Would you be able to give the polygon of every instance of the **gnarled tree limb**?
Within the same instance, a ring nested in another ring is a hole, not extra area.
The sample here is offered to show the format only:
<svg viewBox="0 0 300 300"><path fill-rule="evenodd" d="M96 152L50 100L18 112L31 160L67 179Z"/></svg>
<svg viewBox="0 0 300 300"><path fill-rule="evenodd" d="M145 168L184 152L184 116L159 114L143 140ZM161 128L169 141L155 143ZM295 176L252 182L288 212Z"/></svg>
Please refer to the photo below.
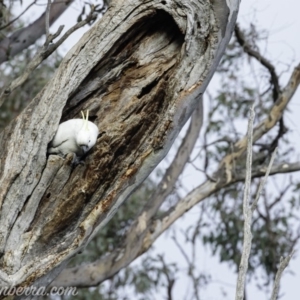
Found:
<svg viewBox="0 0 300 300"><path fill-rule="evenodd" d="M95 233L107 223L121 204L146 177L166 154L179 131L192 113L212 76L228 42L235 24L240 1L224 1L168 0L164 1L152 0L146 2L142 0L116 0L106 13L65 57L52 80L16 119L1 133L0 168L0 242L1 258L0 285L28 286L35 283L40 285L50 282L67 259L73 255L91 239ZM87 108L101 132L92 153L86 158L85 165L71 166L71 157L64 159L54 155L46 156L47 145L53 137L60 121L77 116L80 110ZM139 226L145 226L142 221Z"/></svg>

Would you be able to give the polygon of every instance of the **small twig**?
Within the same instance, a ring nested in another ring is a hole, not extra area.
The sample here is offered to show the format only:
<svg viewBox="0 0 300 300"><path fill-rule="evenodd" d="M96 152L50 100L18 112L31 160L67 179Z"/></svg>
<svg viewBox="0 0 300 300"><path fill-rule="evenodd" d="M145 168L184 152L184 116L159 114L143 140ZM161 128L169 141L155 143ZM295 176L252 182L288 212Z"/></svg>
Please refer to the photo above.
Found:
<svg viewBox="0 0 300 300"><path fill-rule="evenodd" d="M258 201L262 191L264 187L271 170L271 169L273 165L277 150L277 148L276 148L273 153L265 175L261 181L260 182L257 194L256 193L256 197L253 203L252 204L251 209L252 213L253 213L257 206Z"/></svg>
<svg viewBox="0 0 300 300"><path fill-rule="evenodd" d="M41 53L46 53L47 49L48 50L50 43L52 43L55 38L59 36L64 28L64 25L60 25L57 31L55 32L57 33L46 35L46 40L45 42L42 50ZM59 42L60 41L56 42L59 43ZM55 50L57 48L56 46ZM53 52L52 50L51 54ZM55 46L54 44L53 46Z"/></svg>
<svg viewBox="0 0 300 300"><path fill-rule="evenodd" d="M211 176L204 170L196 166L193 162L189 161L189 162L193 167L196 171L199 171L205 174L206 178L210 180L211 181L215 182L218 180L216 179Z"/></svg>
<svg viewBox="0 0 300 300"><path fill-rule="evenodd" d="M257 51L252 48L246 40L243 33L240 29L238 25L236 24L234 32L236 37L237 41L244 50L249 56L253 57L265 67L269 72L271 77L270 81L273 86L273 97L274 101L276 101L280 93L280 88L278 76L275 69L274 65L271 64L270 61L263 56Z"/></svg>
<svg viewBox="0 0 300 300"><path fill-rule="evenodd" d="M192 259L189 258L189 256L181 245L178 241L176 237L175 232L174 235L172 237L173 240L176 245L185 259L187 263L188 267L188 273L187 275L191 278L194 290L194 294L193 297L198 300L200 300L200 298L198 290L198 281L196 276L194 273L195 266L195 262L194 258L196 258L192 256ZM194 243L193 248L195 247L195 244Z"/></svg>
<svg viewBox="0 0 300 300"><path fill-rule="evenodd" d="M269 71L270 75L270 82L272 87L273 85L272 97L273 95L273 102L276 102L279 97L280 93L281 95L281 90L279 82L279 78L276 72L275 67L268 59L263 56L262 55L262 54L255 50L253 48L246 40L243 33L240 29L238 25L236 23L235 30L235 35L237 40L240 45L249 56L253 57L259 62ZM278 140L287 132L287 128L286 128L283 120L283 116L282 116L279 121L279 129L277 135L274 140L271 144L271 152L270 150L271 153L278 144Z"/></svg>
<svg viewBox="0 0 300 300"><path fill-rule="evenodd" d="M0 108L4 102L13 91L18 87L24 83L35 69L61 45L73 32L87 24L92 20L96 18L93 9L86 18L86 19L76 24L72 27L55 43L48 47L47 46L60 34L63 29L63 25L60 26L58 30L54 35L50 34L47 39L43 48L39 51L38 51L30 62L26 67L22 75L13 80L11 83L0 90Z"/></svg>
<svg viewBox="0 0 300 300"><path fill-rule="evenodd" d="M27 8L23 11L16 17L12 20L0 27L0 30L2 30L7 27L14 23L16 21L26 12L35 4L36 4L36 1L38 0L36 0L34 1L26 7Z"/></svg>
<svg viewBox="0 0 300 300"><path fill-rule="evenodd" d="M272 293L271 298L271 300L276 300L278 296L279 290L280 282L283 272L289 263L294 253L294 251L292 251L290 255L289 255L285 258L281 257L280 262L280 264L277 272L276 275L275 279Z"/></svg>
<svg viewBox="0 0 300 300"><path fill-rule="evenodd" d="M48 0L46 11L45 24L46 40L47 41L50 34L50 18L51 4L51 0Z"/></svg>

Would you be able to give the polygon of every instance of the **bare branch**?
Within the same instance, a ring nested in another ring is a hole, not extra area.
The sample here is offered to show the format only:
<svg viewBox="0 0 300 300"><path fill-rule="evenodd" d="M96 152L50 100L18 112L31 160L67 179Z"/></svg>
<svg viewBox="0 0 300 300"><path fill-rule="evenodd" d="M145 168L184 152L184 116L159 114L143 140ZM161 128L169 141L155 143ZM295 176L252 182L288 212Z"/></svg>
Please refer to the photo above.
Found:
<svg viewBox="0 0 300 300"><path fill-rule="evenodd" d="M37 0L35 0L25 8L25 10L16 17L7 23L0 27L0 30L2 30L7 27L14 23L16 21L25 13L34 5L35 5Z"/></svg>
<svg viewBox="0 0 300 300"><path fill-rule="evenodd" d="M46 11L34 22L26 27L18 30L8 37L4 38L0 41L0 64L8 60L33 44L45 33L45 27ZM74 0L67 1L55 0L54 1L51 6L49 25L50 26L55 22L68 7L72 4Z"/></svg>
<svg viewBox="0 0 300 300"><path fill-rule="evenodd" d="M253 123L255 115L254 111L254 107L252 105L250 112L247 135L247 148L246 169L246 173L243 203L244 227L243 249L239 269L236 288L236 300L244 300L245 284L246 276L248 268L248 263L251 249L252 237L251 229L252 217L252 211L249 203L251 195L251 182L252 160L252 154L253 132Z"/></svg>
<svg viewBox="0 0 300 300"><path fill-rule="evenodd" d="M281 257L280 262L280 264L278 270L276 274L274 285L272 293L271 300L277 300L278 296L279 289L281 277L282 277L283 272L289 263L294 253L294 251L292 251L292 253L285 258Z"/></svg>
<svg viewBox="0 0 300 300"><path fill-rule="evenodd" d="M50 34L50 16L51 4L51 0L48 0L46 11L45 25L46 39L47 39Z"/></svg>
<svg viewBox="0 0 300 300"><path fill-rule="evenodd" d="M274 166L273 165L270 171L270 175L282 174L287 173L296 172L300 171L300 162L296 162L292 163L281 163ZM252 174L252 178L261 177L265 175L267 170L265 167L255 167L257 168L253 168ZM242 172L234 179L234 182L241 181L245 178L244 171L240 171Z"/></svg>
<svg viewBox="0 0 300 300"><path fill-rule="evenodd" d="M257 206L258 201L262 191L264 187L271 170L276 154L277 150L277 148L276 148L271 157L271 159L269 164L265 175L261 181L260 182L258 190L256 194L256 197L253 203L252 204L251 209L252 213L253 213Z"/></svg>
<svg viewBox="0 0 300 300"><path fill-rule="evenodd" d="M4 102L12 92L18 87L24 83L35 69L60 46L73 32L87 24L92 20L93 20L97 17L92 9L91 11L85 20L80 21L82 22L77 23L72 27L55 43L50 46L47 46L63 31L63 26L60 26L58 30L55 34L49 34L45 43L44 47L39 51L38 51L30 62L26 67L22 75L15 79L7 86L0 90L0 108Z"/></svg>
<svg viewBox="0 0 300 300"><path fill-rule="evenodd" d="M246 163L246 171L245 188L243 204L244 219L244 237L242 254L241 261L238 274L236 290L236 300L243 300L245 292L245 283L251 249L252 239L251 227L252 221L252 216L254 211L257 206L258 201L262 190L270 173L271 168L275 158L276 152L275 150L272 156L266 173L266 175L260 183L256 197L252 205L250 207L249 201L251 196L250 191L251 186L252 160L252 143L253 125L254 111L251 111L251 115L249 120L248 133L247 135L248 137L247 158Z"/></svg>
<svg viewBox="0 0 300 300"><path fill-rule="evenodd" d="M266 133L274 127L279 120L280 120L287 105L292 98L298 87L300 82L300 63L293 71L289 81L277 100L271 108L269 112L263 121L253 129L253 141L255 142L259 139ZM233 147L233 151L229 154L224 157L221 162L218 170L221 170L223 166L226 172L227 182L231 182L233 174L232 173L233 171L234 161L243 155L246 150L247 146L247 138L246 136L239 140Z"/></svg>
<svg viewBox="0 0 300 300"><path fill-rule="evenodd" d="M273 101L276 102L281 92L278 75L277 76L275 68L268 59L265 58L262 54L255 50L251 46L246 40L243 33L240 29L238 25L236 23L235 30L235 35L238 42L243 48L246 53L250 56L253 57L259 62L269 71L270 75L270 82L272 87L273 85ZM270 151L271 153L278 144L278 140L287 132L287 130L284 124L283 117L284 116L282 116L279 121L279 128L278 133L273 142L271 143L270 147Z"/></svg>
<svg viewBox="0 0 300 300"><path fill-rule="evenodd" d="M246 40L243 33L240 29L238 25L236 24L234 32L237 40L240 45L249 56L253 57L265 67L269 72L271 77L270 81L273 86L273 97L274 101L276 101L280 93L280 88L278 76L275 69L274 65L272 65L270 61L263 56L257 51L254 50L251 46Z"/></svg>

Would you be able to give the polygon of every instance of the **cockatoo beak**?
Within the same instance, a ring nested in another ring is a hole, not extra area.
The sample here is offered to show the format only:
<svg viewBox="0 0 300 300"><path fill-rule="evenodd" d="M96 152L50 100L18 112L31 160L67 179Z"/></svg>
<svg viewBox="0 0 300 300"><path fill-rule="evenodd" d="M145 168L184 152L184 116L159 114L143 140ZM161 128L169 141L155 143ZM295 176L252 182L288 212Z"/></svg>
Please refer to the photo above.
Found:
<svg viewBox="0 0 300 300"><path fill-rule="evenodd" d="M88 150L88 146L87 145L83 145L81 146L80 146L83 152L86 153Z"/></svg>

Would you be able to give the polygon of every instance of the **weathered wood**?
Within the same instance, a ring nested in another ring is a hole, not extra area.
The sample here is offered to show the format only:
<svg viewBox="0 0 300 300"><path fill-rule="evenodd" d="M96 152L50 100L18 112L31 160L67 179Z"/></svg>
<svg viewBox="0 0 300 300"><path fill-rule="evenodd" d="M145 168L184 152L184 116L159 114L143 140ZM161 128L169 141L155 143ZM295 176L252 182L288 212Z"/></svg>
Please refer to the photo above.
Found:
<svg viewBox="0 0 300 300"><path fill-rule="evenodd" d="M49 282L56 274L50 271L68 259L90 240L95 232L107 223L119 206L146 177L166 154L178 133L192 112L215 70L233 30L240 1L204 1L186 0L146 1L120 0L114 2L103 18L91 29L65 57L55 75L41 93L35 97L21 115L17 118L1 133L0 166L0 251L0 285L29 285L35 282ZM97 143L83 165L71 166L71 155L65 159L55 156L46 157L46 149L61 121L78 116L80 110L89 108L91 119L98 125L100 132Z"/></svg>

